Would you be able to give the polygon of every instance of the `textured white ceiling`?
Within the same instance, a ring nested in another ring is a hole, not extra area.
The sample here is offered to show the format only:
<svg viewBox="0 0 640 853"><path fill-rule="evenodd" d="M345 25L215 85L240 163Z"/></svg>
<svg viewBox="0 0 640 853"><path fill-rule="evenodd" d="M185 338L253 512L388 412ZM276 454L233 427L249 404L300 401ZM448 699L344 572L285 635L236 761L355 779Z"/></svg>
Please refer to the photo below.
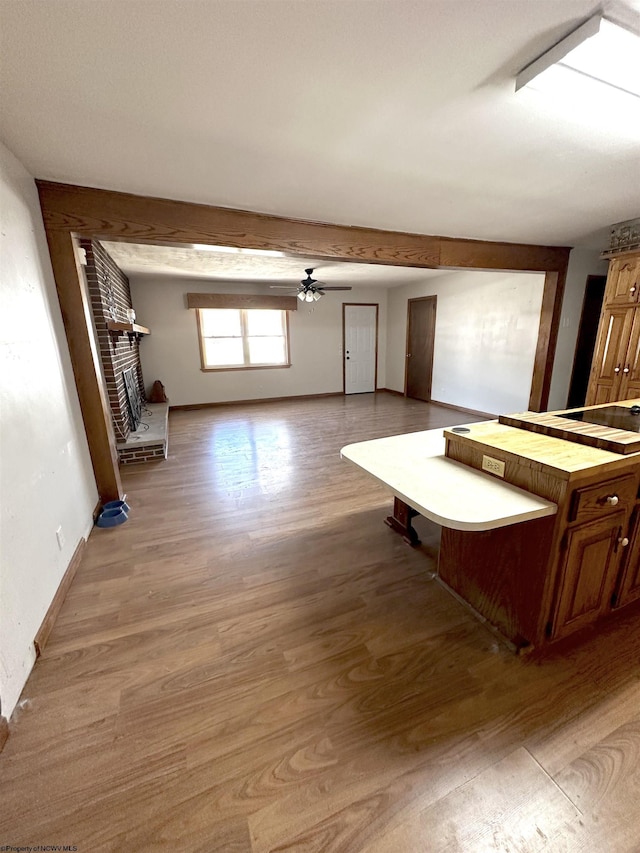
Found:
<svg viewBox="0 0 640 853"><path fill-rule="evenodd" d="M597 110L590 104L580 114L529 92L513 92L513 75L602 6L609 16L640 29L638 0L424 0L0 0L0 104L3 140L36 177L316 220L443 235L561 245L603 245L602 228L640 214L640 99L621 110L615 98Z"/></svg>
<svg viewBox="0 0 640 853"><path fill-rule="evenodd" d="M119 267L128 275L176 276L238 283L290 285L294 289L306 275L305 268L314 268L313 278L331 286L370 286L387 288L424 280L429 277L447 275L444 271L372 264L342 263L333 261L286 257L280 258L197 250L187 248L134 244L130 243L101 241L104 247Z"/></svg>

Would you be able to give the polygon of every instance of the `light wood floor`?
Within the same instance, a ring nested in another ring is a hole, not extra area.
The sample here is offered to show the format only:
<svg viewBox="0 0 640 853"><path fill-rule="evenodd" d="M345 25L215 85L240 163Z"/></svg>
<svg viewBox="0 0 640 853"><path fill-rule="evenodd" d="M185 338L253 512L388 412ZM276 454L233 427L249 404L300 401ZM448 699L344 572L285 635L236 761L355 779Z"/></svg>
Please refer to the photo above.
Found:
<svg viewBox="0 0 640 853"><path fill-rule="evenodd" d="M382 523L392 499L362 473L339 460L339 447L354 441L474 420L446 409L380 394L173 413L170 419L170 458L160 464L124 469L124 479L132 510L129 522L116 530L95 530L51 638L28 683L0 764L0 845L72 844L80 851L273 851L398 853L448 851L587 851L597 853L640 850L640 619L628 615L544 662L515 657L432 578L438 530L419 519L424 548L413 551Z"/></svg>

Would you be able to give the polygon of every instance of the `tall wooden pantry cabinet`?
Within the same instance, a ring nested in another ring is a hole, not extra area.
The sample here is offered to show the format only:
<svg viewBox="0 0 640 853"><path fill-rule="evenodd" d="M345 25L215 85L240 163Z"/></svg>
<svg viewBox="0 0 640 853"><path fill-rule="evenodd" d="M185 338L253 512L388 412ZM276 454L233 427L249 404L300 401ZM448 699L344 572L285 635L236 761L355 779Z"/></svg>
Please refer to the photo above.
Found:
<svg viewBox="0 0 640 853"><path fill-rule="evenodd" d="M640 251L618 255L611 260L608 274L603 307L589 381L586 402L587 406L640 397Z"/></svg>

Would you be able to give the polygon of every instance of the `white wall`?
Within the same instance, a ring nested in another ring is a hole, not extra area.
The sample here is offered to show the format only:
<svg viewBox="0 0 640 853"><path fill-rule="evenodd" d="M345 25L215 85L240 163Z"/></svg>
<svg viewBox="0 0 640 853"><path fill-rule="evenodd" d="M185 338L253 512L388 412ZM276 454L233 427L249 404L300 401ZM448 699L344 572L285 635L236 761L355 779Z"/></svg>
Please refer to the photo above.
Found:
<svg viewBox="0 0 640 853"><path fill-rule="evenodd" d="M437 295L437 307L432 392L433 400L496 415L527 409L536 347L544 281L544 275L538 274L477 271L457 271L426 278L424 282L390 290L388 299L387 360L387 388L404 391L405 351L408 298Z"/></svg>
<svg viewBox="0 0 640 853"><path fill-rule="evenodd" d="M92 528L92 512L98 500L52 273L36 188L30 175L6 148L0 144L0 260L2 271L0 328L0 698L3 716L10 717L35 659L33 640L80 539ZM61 550L57 547L56 530L61 524L66 542Z"/></svg>
<svg viewBox="0 0 640 853"><path fill-rule="evenodd" d="M591 275L607 275L608 262L600 260L598 252L589 250L573 249L570 255L557 344L551 383L549 401L547 409L551 411L566 408L569 387L587 277Z"/></svg>
<svg viewBox="0 0 640 853"><path fill-rule="evenodd" d="M171 404L180 405L340 392L343 386L342 337L342 302L379 303L378 387L385 387L385 336L387 291L382 288L355 288L351 291L329 293L311 306L302 303L296 311L290 313L291 368L209 372L201 371L195 310L186 308L185 296L186 292L239 293L238 284L179 278L130 275L132 298L138 322L150 328L152 334L141 341L140 350L144 378L147 388L158 378L162 381ZM242 293L265 293L264 286L242 286Z"/></svg>

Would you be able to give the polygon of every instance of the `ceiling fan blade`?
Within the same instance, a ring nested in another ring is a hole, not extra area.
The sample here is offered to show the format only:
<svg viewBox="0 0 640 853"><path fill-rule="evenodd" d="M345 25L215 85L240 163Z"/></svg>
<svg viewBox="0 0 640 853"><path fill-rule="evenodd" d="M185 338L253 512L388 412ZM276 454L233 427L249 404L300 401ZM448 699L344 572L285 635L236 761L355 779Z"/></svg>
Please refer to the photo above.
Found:
<svg viewBox="0 0 640 853"><path fill-rule="evenodd" d="M270 285L269 288L272 289L282 289L289 290L295 292L296 292L298 288L294 286L288 285Z"/></svg>
<svg viewBox="0 0 640 853"><path fill-rule="evenodd" d="M352 290L352 286L317 286L317 290L328 291L348 291Z"/></svg>

